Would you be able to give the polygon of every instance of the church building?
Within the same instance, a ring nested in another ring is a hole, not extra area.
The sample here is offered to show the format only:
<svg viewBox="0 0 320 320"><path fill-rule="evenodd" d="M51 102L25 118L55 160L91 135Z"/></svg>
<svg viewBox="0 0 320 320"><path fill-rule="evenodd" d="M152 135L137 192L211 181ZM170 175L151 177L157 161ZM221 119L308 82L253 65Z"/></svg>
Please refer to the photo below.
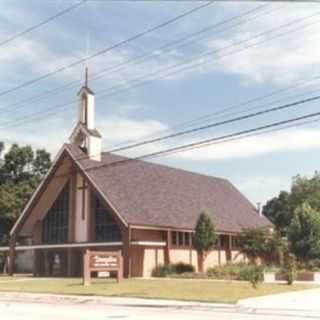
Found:
<svg viewBox="0 0 320 320"><path fill-rule="evenodd" d="M182 262L192 264L198 269L198 256L193 244L195 226L201 211L206 210L214 222L218 238L215 248L209 253L204 262L204 268L245 259L239 252L238 240L243 228L256 227L272 228L272 224L263 216L256 209L228 180L204 175L140 160L134 160L115 154L102 151L102 137L95 125L95 95L85 84L79 92L78 120L68 142L62 146L47 174L30 199L11 231L11 239L9 251L10 271L13 272L24 263L31 262L30 268L35 276L81 276L83 271L83 255L86 250L121 251L125 277L136 277L149 276L156 265ZM24 254L27 258L18 258Z"/></svg>

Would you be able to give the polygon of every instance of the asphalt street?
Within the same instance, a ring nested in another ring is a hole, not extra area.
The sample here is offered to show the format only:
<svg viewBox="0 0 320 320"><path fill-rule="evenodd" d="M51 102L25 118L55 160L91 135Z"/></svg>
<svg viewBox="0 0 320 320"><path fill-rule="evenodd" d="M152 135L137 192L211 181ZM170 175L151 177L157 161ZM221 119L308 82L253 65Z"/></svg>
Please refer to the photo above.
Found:
<svg viewBox="0 0 320 320"><path fill-rule="evenodd" d="M315 310L299 308L294 309L265 307L260 307L236 305L210 304L191 302L190 303L182 302L154 300L148 300L128 298L108 298L104 299L94 298L75 298L33 295L32 298L17 294L0 294L0 320L85 320L132 319L147 320L168 319L172 320L181 319L199 319L203 320L212 319L262 320L311 319L320 319L320 310Z"/></svg>

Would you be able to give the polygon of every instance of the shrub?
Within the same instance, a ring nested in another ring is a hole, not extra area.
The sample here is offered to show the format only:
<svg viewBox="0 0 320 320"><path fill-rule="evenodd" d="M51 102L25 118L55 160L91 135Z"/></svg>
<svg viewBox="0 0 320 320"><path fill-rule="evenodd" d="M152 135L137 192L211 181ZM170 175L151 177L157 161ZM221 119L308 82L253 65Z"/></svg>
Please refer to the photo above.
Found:
<svg viewBox="0 0 320 320"><path fill-rule="evenodd" d="M288 285L292 285L297 276L297 268L296 259L294 255L290 254L286 257L285 262L285 267L282 272L282 274L284 274L286 278Z"/></svg>
<svg viewBox="0 0 320 320"><path fill-rule="evenodd" d="M190 273L194 273L195 271L195 267L190 264L188 264L182 262L175 264L163 265L159 265L154 268L152 272L152 276L155 277L165 277L169 275L176 274Z"/></svg>
<svg viewBox="0 0 320 320"><path fill-rule="evenodd" d="M173 266L175 270L175 273L179 274L186 273L194 273L195 271L195 269L193 265L181 262L174 265Z"/></svg>
<svg viewBox="0 0 320 320"><path fill-rule="evenodd" d="M229 262L229 264L218 266L213 267L208 269L206 274L210 277L217 279L221 279L238 280L239 278L240 269L242 264L230 264Z"/></svg>
<svg viewBox="0 0 320 320"><path fill-rule="evenodd" d="M320 271L320 259L318 258L319 259L314 259L307 262L304 266L305 269L309 271L318 272Z"/></svg>
<svg viewBox="0 0 320 320"><path fill-rule="evenodd" d="M217 279L238 280L249 281L255 288L258 283L263 281L263 276L264 266L258 266L254 264L248 264L240 263L238 264L228 264L220 266L216 266L211 268L207 271L208 276Z"/></svg>
<svg viewBox="0 0 320 320"><path fill-rule="evenodd" d="M1 254L0 257L0 275L3 270L4 268L4 258Z"/></svg>
<svg viewBox="0 0 320 320"><path fill-rule="evenodd" d="M152 274L153 277L165 277L171 274L175 273L175 269L173 265L158 265L153 269Z"/></svg>
<svg viewBox="0 0 320 320"><path fill-rule="evenodd" d="M257 286L257 284L263 281L264 266L262 265L259 266L254 264L250 264L248 265L243 265L240 270L239 276L239 280L249 281L255 289Z"/></svg>

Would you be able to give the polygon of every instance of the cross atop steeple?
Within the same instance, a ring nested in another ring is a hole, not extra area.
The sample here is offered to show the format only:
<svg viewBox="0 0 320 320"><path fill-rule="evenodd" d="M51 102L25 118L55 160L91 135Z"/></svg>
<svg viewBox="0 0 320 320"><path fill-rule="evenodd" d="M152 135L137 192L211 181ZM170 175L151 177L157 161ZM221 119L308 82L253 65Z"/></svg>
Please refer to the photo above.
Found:
<svg viewBox="0 0 320 320"><path fill-rule="evenodd" d="M88 88L88 68L86 65L85 72L85 87Z"/></svg>

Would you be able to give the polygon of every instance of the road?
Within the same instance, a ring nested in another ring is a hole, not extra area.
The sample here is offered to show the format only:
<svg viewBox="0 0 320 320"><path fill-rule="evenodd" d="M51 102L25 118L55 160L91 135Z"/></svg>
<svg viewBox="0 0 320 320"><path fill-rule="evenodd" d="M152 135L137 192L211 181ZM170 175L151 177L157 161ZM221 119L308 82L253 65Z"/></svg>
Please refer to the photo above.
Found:
<svg viewBox="0 0 320 320"><path fill-rule="evenodd" d="M181 319L186 320L193 319L198 320L217 319L222 320L226 319L249 320L270 320L320 319L320 310L316 311L310 310L296 310L264 308L254 308L232 305L194 303L154 300L148 300L128 298L89 298L85 297L74 299L69 297L47 296L33 295L31 298L17 294L0 294L0 320L93 320L124 319L155 320L162 319L176 320Z"/></svg>

